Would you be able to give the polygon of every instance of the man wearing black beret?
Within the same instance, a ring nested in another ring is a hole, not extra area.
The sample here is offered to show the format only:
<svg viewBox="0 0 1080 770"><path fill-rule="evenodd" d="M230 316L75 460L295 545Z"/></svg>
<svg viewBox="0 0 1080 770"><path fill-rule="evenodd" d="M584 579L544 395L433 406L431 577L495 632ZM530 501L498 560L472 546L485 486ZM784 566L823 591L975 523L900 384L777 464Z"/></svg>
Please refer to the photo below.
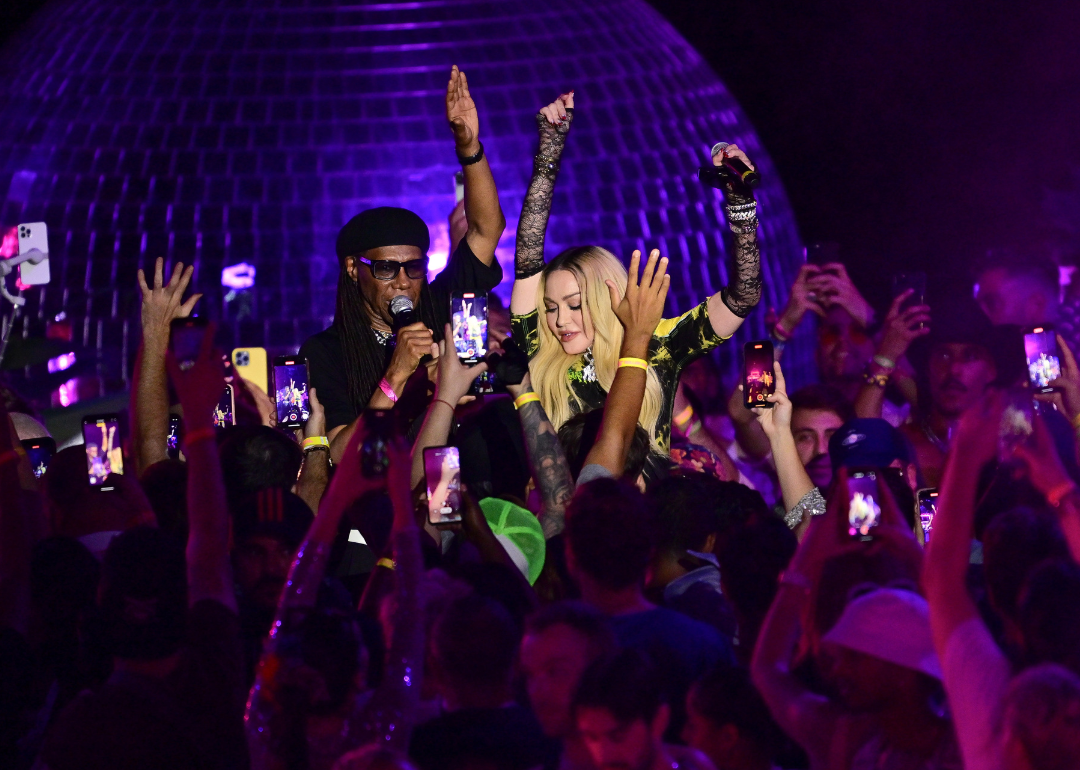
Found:
<svg viewBox="0 0 1080 770"><path fill-rule="evenodd" d="M327 431L333 460L338 461L356 425L363 408L393 409L424 355L438 356L437 344L450 317L449 309L451 293L491 291L501 281L502 272L494 253L505 224L492 173L478 137L478 114L464 73L453 67L447 91L446 108L464 178L467 233L443 270L429 285L427 277L428 226L412 211L391 207L372 208L355 216L340 231L336 246L340 265L335 318L331 327L307 339L299 353L310 362L310 382L325 410ZM420 320L394 332L390 303L397 295L411 299Z"/></svg>

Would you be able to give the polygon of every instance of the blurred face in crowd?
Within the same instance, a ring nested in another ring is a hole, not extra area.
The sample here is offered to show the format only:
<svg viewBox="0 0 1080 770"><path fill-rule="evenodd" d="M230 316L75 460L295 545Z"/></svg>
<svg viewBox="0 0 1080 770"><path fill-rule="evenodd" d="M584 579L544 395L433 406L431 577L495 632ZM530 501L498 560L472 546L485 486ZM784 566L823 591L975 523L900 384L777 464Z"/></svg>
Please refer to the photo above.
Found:
<svg viewBox="0 0 1080 770"><path fill-rule="evenodd" d="M932 402L937 411L949 418L958 417L970 406L981 398L985 390L997 376L996 368L988 350L981 346L963 343L946 343L935 345L931 351L929 365L929 383Z"/></svg>
<svg viewBox="0 0 1080 770"><path fill-rule="evenodd" d="M981 273L975 286L975 299L984 313L994 325L1011 324L1025 326L1042 323L1053 320L1055 302L1037 282L1018 275L1014 276L1003 268L994 268Z"/></svg>
<svg viewBox="0 0 1080 770"><path fill-rule="evenodd" d="M718 768L725 767L721 763L721 758L730 756L739 739L738 729L733 725L718 725L696 709L692 689L686 700L687 718L680 738L689 746L705 754Z"/></svg>
<svg viewBox="0 0 1080 770"><path fill-rule="evenodd" d="M369 250L362 255L362 260L350 256L345 263L351 277L358 281L358 285L370 318L380 320L387 326L391 326L393 321L390 311L390 303L394 297L401 295L407 296L413 303L414 307L418 306L424 278L409 278L404 268L400 268L392 279L382 280L375 277L368 262L383 261L403 263L423 259L424 255L419 247L402 245L381 247Z"/></svg>
<svg viewBox="0 0 1080 770"><path fill-rule="evenodd" d="M684 368L680 377L680 384L690 388L697 397L703 402L703 406L718 402L723 403L722 386L721 380L718 372L708 359L701 358Z"/></svg>
<svg viewBox="0 0 1080 770"><path fill-rule="evenodd" d="M588 639L566 624L558 623L535 634L527 634L522 641L520 663L526 682L530 703L546 735L557 738L564 738L571 734L574 728L571 711L573 697L583 673L591 661Z"/></svg>
<svg viewBox="0 0 1080 770"><path fill-rule="evenodd" d="M568 270L555 270L546 278L544 296L544 310L548 327L558 340L568 355L581 355L592 345L594 332L586 305L584 294L575 275Z"/></svg>
<svg viewBox="0 0 1080 770"><path fill-rule="evenodd" d="M917 686L918 672L839 645L828 643L824 644L826 655L821 658L829 663L829 679L845 706L853 711L866 712L877 712L898 698L898 692Z"/></svg>
<svg viewBox="0 0 1080 770"><path fill-rule="evenodd" d="M827 385L860 377L866 364L874 354L875 350L872 338L852 317L844 308L834 305L828 309L825 316L819 320L818 330L817 361L822 380Z"/></svg>
<svg viewBox="0 0 1080 770"><path fill-rule="evenodd" d="M814 484L824 490L831 482L833 471L828 452L828 444L831 437L843 423L839 415L830 410L810 409L794 409L792 416L791 427L800 459Z"/></svg>
<svg viewBox="0 0 1080 770"><path fill-rule="evenodd" d="M580 707L576 710L576 720L578 731L598 770L649 770L662 748L662 736L668 720L668 709L663 705L651 724L640 718L628 723L620 723L606 708Z"/></svg>
<svg viewBox="0 0 1080 770"><path fill-rule="evenodd" d="M260 609L275 610L296 550L280 538L264 535L254 535L236 545L233 555L234 579L241 595Z"/></svg>

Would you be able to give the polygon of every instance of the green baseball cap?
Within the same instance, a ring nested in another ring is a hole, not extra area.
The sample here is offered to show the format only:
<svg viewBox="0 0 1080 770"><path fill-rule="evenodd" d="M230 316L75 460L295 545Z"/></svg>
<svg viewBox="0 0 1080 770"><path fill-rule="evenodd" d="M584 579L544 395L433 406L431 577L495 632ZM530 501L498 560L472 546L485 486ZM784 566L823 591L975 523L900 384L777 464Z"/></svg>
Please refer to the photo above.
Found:
<svg viewBox="0 0 1080 770"><path fill-rule="evenodd" d="M545 561L546 543L541 526L536 516L526 509L500 498L485 498L479 501L480 508L493 532L527 578L530 584L534 584L541 572Z"/></svg>

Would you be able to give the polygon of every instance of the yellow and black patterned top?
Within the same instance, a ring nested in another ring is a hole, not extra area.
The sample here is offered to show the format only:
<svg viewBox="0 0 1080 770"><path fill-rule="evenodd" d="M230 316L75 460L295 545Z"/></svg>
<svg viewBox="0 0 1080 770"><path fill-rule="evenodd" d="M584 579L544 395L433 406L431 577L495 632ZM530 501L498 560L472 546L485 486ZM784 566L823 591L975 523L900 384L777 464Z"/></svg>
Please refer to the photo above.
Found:
<svg viewBox="0 0 1080 770"><path fill-rule="evenodd" d="M666 452L669 448L674 402L680 374L685 367L715 348L727 339L716 334L710 323L707 300L676 318L661 320L654 333L649 346L648 361L660 381L663 401L654 437ZM602 407L607 394L596 379L589 351L570 367L568 375L572 389L588 410ZM539 312L535 310L525 315L511 315L513 337L531 358L539 350Z"/></svg>

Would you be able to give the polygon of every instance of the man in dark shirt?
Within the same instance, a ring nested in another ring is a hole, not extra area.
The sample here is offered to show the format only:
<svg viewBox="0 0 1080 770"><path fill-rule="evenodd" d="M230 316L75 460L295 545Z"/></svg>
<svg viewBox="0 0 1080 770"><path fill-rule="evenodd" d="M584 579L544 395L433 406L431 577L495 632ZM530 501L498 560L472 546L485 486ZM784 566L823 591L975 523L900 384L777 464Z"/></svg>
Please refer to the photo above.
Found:
<svg viewBox="0 0 1080 770"><path fill-rule="evenodd" d="M464 75L454 67L447 93L447 117L453 131L457 155L463 167L467 232L442 272L429 285L427 277L428 228L417 214L391 206L367 210L350 220L339 233L336 249L340 265L334 325L306 340L299 353L309 361L310 383L324 407L332 459L339 460L363 408L393 409L425 355L438 355L433 343L442 339L444 326L450 319L449 307L451 293L491 291L500 281L503 275L494 253L505 224L491 170L479 142L477 112ZM420 319L393 332L394 322L389 303L398 295L410 298Z"/></svg>

